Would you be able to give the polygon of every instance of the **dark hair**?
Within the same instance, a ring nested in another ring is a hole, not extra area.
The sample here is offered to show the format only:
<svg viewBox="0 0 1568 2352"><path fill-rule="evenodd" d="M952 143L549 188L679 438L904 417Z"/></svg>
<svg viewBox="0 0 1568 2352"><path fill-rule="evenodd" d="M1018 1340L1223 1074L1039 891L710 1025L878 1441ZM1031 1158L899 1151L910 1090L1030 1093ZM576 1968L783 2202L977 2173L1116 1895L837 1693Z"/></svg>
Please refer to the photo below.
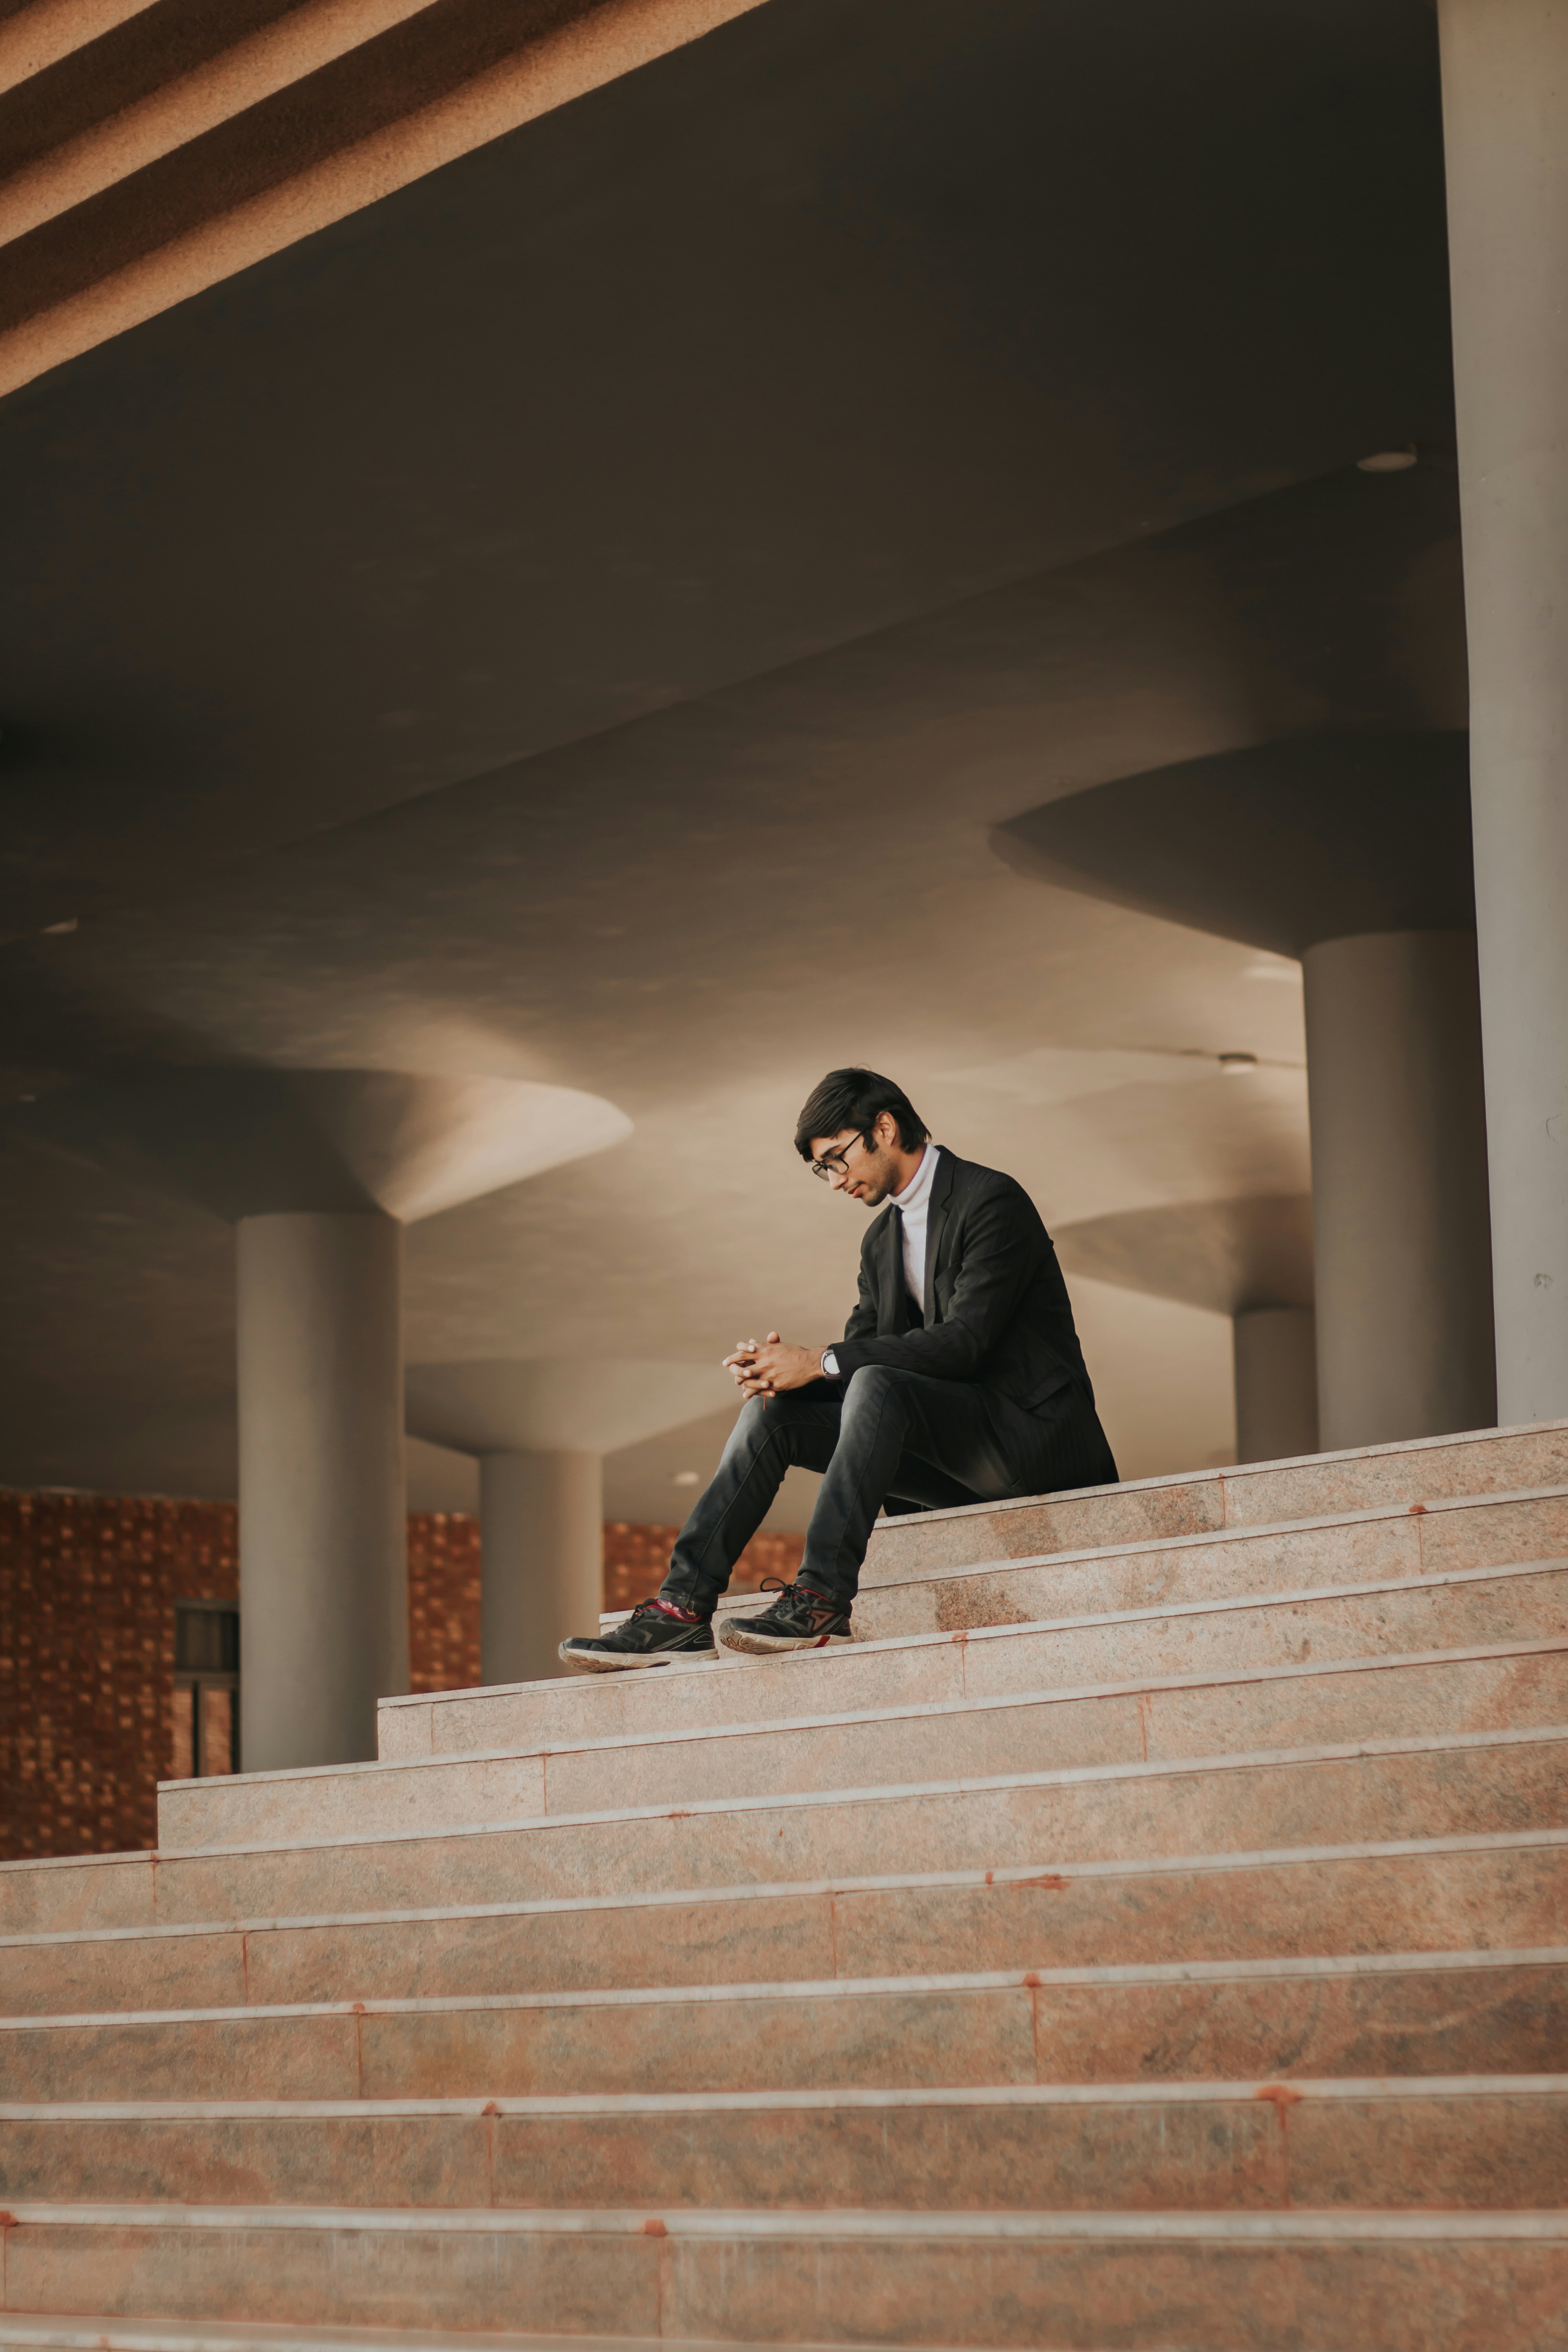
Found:
<svg viewBox="0 0 1568 2352"><path fill-rule="evenodd" d="M907 1096L894 1082L868 1069L852 1067L829 1072L811 1093L797 1119L795 1146L803 1160L811 1160L813 1138L837 1136L847 1127L865 1135L885 1110L897 1120L900 1144L906 1151L929 1139L929 1130L916 1114Z"/></svg>

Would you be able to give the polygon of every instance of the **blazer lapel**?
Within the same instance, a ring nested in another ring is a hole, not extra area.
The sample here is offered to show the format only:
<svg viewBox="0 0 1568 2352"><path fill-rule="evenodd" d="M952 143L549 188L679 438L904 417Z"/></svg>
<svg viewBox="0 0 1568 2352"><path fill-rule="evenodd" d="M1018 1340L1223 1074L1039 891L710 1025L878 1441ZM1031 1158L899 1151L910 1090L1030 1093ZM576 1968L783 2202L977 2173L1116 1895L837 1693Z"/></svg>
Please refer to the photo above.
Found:
<svg viewBox="0 0 1568 2352"><path fill-rule="evenodd" d="M942 1150L938 1161L928 1210L922 1310L925 1326L930 1328L936 1320L934 1299L934 1276L942 1237L950 1213L957 1164L952 1154Z"/></svg>

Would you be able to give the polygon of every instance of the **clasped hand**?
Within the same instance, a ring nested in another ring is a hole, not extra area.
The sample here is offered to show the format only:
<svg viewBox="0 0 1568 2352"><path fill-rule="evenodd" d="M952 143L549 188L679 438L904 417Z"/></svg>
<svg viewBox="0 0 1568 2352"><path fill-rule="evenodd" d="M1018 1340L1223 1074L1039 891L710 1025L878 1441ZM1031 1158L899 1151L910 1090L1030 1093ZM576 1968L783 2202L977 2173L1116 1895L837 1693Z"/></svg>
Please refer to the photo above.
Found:
<svg viewBox="0 0 1568 2352"><path fill-rule="evenodd" d="M745 1398L766 1397L805 1385L821 1378L821 1351L783 1343L777 1331L772 1331L762 1344L753 1339L737 1342L734 1351L723 1360Z"/></svg>

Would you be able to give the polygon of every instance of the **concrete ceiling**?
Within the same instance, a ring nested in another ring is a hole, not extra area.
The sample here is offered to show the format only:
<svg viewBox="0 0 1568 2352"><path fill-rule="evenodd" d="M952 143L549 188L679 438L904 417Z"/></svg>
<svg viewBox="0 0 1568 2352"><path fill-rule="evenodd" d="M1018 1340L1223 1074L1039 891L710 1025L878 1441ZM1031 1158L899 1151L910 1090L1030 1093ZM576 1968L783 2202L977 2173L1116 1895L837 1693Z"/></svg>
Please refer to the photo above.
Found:
<svg viewBox="0 0 1568 2352"><path fill-rule="evenodd" d="M580 1088L634 1122L625 1143L429 1218L408 1234L410 1359L428 1362L553 1356L703 1362L760 1324L826 1340L852 1296L858 1213L805 1179L788 1145L797 1104L825 1066L862 1058L898 1074L943 1141L1016 1171L1056 1225L1098 1228L1074 1295L1125 1471L1226 1454L1229 1349L1212 1233L1279 1232L1214 1204L1299 1201L1308 1188L1300 993L1291 962L1041 884L1001 863L990 831L1065 793L1296 734L1462 728L1465 711L1434 31L1422 0L1205 0L1177 16L1150 0L774 0L721 32L466 159L0 403L3 566L0 1144L0 1481L205 1493L233 1489L229 1234L206 1212L58 1153L48 1097L188 1066L389 1070ZM616 1517L679 1517L678 1470L710 1467L721 1424L700 1423L611 1471ZM1400 476L1358 473L1359 456L1414 443L1424 462ZM425 1498L449 1472L420 1449Z"/></svg>

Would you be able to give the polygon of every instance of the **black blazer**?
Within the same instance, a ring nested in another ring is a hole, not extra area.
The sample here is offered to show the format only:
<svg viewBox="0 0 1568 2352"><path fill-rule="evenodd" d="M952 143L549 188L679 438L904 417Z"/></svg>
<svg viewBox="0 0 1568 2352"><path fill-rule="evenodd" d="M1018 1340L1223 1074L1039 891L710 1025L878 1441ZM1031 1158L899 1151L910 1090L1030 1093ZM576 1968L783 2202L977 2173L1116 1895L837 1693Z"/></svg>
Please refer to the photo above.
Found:
<svg viewBox="0 0 1568 2352"><path fill-rule="evenodd" d="M867 1365L882 1365L994 1389L1028 1411L1071 1383L1092 1403L1092 1391L1055 1250L1035 1204L1016 1180L958 1158L943 1148L935 1172L928 1212L923 1318L906 1288L899 1221L888 1210L871 1223L862 1244L858 1300L834 1353L842 1379Z"/></svg>

